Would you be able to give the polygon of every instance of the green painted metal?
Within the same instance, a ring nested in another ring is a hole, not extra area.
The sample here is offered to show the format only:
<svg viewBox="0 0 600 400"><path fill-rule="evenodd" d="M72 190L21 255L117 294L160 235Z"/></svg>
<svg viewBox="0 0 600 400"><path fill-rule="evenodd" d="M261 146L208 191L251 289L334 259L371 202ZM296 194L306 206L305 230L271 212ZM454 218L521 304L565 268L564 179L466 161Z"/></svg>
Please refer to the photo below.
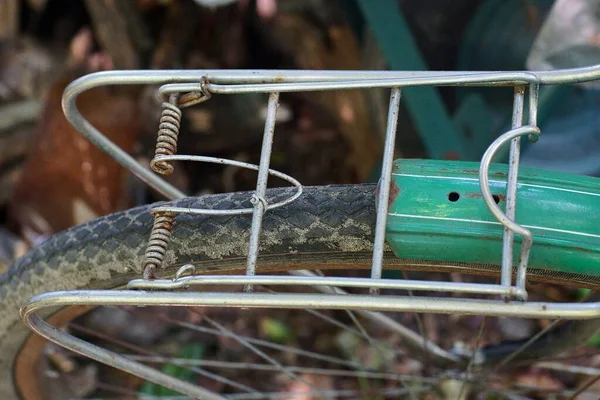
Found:
<svg viewBox="0 0 600 400"><path fill-rule="evenodd" d="M494 130L498 130L498 115L494 113L494 110L486 104L483 96L479 93L474 92L469 94L462 100L453 116L453 122L457 130L463 133L469 142L470 147L481 157L487 148L493 141L491 134ZM511 117L510 111L504 115Z"/></svg>
<svg viewBox="0 0 600 400"><path fill-rule="evenodd" d="M457 70L511 71L526 69L525 62L541 26L556 0L481 0L464 31L463 38L458 48L456 66Z"/></svg>
<svg viewBox="0 0 600 400"><path fill-rule="evenodd" d="M403 100L419 132L430 157L438 159L455 158L470 160L478 158L481 154L475 154L463 136L457 131L436 87L410 87L402 90ZM420 71L428 69L397 3L397 0L356 0L367 23L375 36L389 66L393 70L415 70Z"/></svg>
<svg viewBox="0 0 600 400"><path fill-rule="evenodd" d="M387 240L396 256L402 259L471 263L500 264L503 228L492 215L481 197L478 177L480 164L473 162L401 159L396 161L394 166L392 191L395 195L390 207L387 225ZM532 230L534 240L529 264L530 268L547 269L572 273L600 276L600 178L539 170L520 168L517 202L516 221ZM508 165L495 163L490 169L491 190L500 200L499 204L503 209ZM520 238L516 237L515 262L520 246Z"/></svg>

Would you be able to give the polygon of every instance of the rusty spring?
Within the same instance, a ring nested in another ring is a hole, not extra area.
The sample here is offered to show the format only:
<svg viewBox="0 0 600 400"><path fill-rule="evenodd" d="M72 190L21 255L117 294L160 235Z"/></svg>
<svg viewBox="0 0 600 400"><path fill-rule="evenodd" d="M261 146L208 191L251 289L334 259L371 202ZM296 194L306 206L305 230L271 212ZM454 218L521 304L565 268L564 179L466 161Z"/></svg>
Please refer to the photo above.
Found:
<svg viewBox="0 0 600 400"><path fill-rule="evenodd" d="M154 221L147 248L146 247L145 258L143 268L143 275L144 279L154 279L154 271L158 268L162 267L166 253L171 237L175 217L175 213L171 212L157 212L154 216Z"/></svg>
<svg viewBox="0 0 600 400"><path fill-rule="evenodd" d="M170 97L168 102L162 102L162 112L159 124L159 128L155 154L150 164L152 170L163 175L169 175L173 172L174 168L171 161L165 160L161 160L160 156L174 155L177 150L177 143L182 115L182 111L178 106L178 95L173 93Z"/></svg>

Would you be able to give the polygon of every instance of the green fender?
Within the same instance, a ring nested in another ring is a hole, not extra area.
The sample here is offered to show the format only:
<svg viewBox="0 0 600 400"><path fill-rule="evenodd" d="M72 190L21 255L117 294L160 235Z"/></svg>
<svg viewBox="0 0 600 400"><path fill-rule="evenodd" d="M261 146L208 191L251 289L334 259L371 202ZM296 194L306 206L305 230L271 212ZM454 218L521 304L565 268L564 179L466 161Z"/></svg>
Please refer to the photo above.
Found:
<svg viewBox="0 0 600 400"><path fill-rule="evenodd" d="M400 159L394 162L389 213L387 223L387 241L396 257L406 260L427 260L436 262L501 265L503 227L493 216L485 204L479 189L479 163L472 162ZM516 222L528 228L533 233L533 244L529 264L529 268L595 276L600 276L600 178L533 169L520 168L516 214ZM504 210L506 182L508 166L504 164L493 164L490 169L491 191L498 198L500 207ZM521 237L515 236L514 266L520 249Z"/></svg>

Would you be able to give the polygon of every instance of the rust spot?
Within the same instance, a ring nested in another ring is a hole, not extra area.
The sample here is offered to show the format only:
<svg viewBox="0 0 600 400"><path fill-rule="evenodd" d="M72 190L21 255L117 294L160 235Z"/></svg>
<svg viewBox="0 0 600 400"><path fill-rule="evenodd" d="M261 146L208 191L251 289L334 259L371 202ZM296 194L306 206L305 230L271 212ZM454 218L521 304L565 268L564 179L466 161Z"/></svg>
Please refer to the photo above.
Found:
<svg viewBox="0 0 600 400"><path fill-rule="evenodd" d="M481 198L482 196L482 194L478 192L470 192L466 193L466 196L470 198Z"/></svg>
<svg viewBox="0 0 600 400"><path fill-rule="evenodd" d="M547 310L547 306L546 305L542 305L542 310L545 311Z"/></svg>
<svg viewBox="0 0 600 400"><path fill-rule="evenodd" d="M390 186L390 193L389 200L388 204L391 205L395 200L400 192L400 190L395 181L393 180L392 179Z"/></svg>
<svg viewBox="0 0 600 400"><path fill-rule="evenodd" d="M461 171L467 173L472 174L478 174L479 172L479 170L475 169L465 169Z"/></svg>
<svg viewBox="0 0 600 400"><path fill-rule="evenodd" d="M400 190L395 181L395 180L392 179L390 185L390 189L388 201L388 206L392 206L391 205L395 200L400 192ZM380 180L377 184L376 191L376 195L379 196L381 186L381 182Z"/></svg>
<svg viewBox="0 0 600 400"><path fill-rule="evenodd" d="M482 240L498 240L498 237L493 235L479 235L478 238Z"/></svg>
<svg viewBox="0 0 600 400"><path fill-rule="evenodd" d="M593 253L594 251L588 248L581 247L577 246L576 245L573 249L576 251L588 253Z"/></svg>
<svg viewBox="0 0 600 400"><path fill-rule="evenodd" d="M501 194L497 194L497 196L500 201L504 201L506 198L506 196L505 195L500 193Z"/></svg>
<svg viewBox="0 0 600 400"><path fill-rule="evenodd" d="M447 152L443 157L444 159L449 160L460 160L460 157L458 153L454 152Z"/></svg>
<svg viewBox="0 0 600 400"><path fill-rule="evenodd" d="M492 176L505 177L507 176L507 173L498 171L498 172L493 173Z"/></svg>

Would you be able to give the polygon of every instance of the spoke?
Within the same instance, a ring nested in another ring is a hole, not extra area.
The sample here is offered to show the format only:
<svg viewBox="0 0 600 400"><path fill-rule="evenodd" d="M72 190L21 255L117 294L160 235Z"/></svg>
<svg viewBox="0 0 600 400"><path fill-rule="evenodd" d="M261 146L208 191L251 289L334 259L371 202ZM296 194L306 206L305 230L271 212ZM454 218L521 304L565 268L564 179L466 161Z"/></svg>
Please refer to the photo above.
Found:
<svg viewBox="0 0 600 400"><path fill-rule="evenodd" d="M591 367L574 365L570 365L561 363L553 362L537 362L532 365L536 368L552 370L557 371L568 372L574 374L581 374L593 376L600 375L600 369Z"/></svg>
<svg viewBox="0 0 600 400"><path fill-rule="evenodd" d="M133 398L139 400L193 400L192 398L185 396L156 396L143 394L133 393L126 399ZM123 397L109 398L105 398L93 397L95 398L75 399L69 399L72 400L123 400Z"/></svg>
<svg viewBox="0 0 600 400"><path fill-rule="evenodd" d="M102 390L113 393L128 396L137 396L138 394L137 392L128 388L107 383L103 382L97 382L96 384L96 388L100 390Z"/></svg>
<svg viewBox="0 0 600 400"><path fill-rule="evenodd" d="M498 371L505 366L518 355L522 353L525 349L535 342L540 338L551 330L556 327L561 320L555 320L543 329L514 351L507 356L494 367L493 372L497 372Z"/></svg>
<svg viewBox="0 0 600 400"><path fill-rule="evenodd" d="M246 392L253 393L259 393L256 389L229 379L196 367L189 367L191 371L217 381Z"/></svg>
<svg viewBox="0 0 600 400"><path fill-rule="evenodd" d="M300 393L297 392L268 392L270 393L247 394L234 394L224 395L231 400L252 400L275 399L288 399ZM324 391L328 396L338 398L346 398L356 396L361 396L360 392L353 390L327 390L329 391ZM154 396L150 395L134 394L138 400L192 400L188 397L182 396ZM378 394L387 396L389 398L404 396L408 393L407 389L402 388L393 388L391 389L382 389ZM431 387L417 387L412 389L419 393L431 390ZM307 396L317 395L318 393L311 391L304 391L300 394ZM107 398L94 398L92 399L84 399L87 400L107 400Z"/></svg>
<svg viewBox="0 0 600 400"><path fill-rule="evenodd" d="M379 347L383 349L387 352L394 352L394 357L402 353L392 347L378 340L371 337L356 319L355 314L349 310L344 310L351 315L350 317L358 329L356 329L329 316L320 311L311 309L304 309L304 311L327 322L355 335L363 338L371 344L375 343ZM263 288L270 293L280 293L278 291L268 288ZM324 276L321 271L317 270L316 271L319 275ZM360 324L360 327L356 324Z"/></svg>
<svg viewBox="0 0 600 400"><path fill-rule="evenodd" d="M227 398L233 400L259 400L267 398L284 399L288 399L295 395L298 395L298 392L274 392L270 393L264 393L262 397L258 397L252 394L240 394L228 395ZM319 392L330 397L339 398L357 396L361 396L360 392L353 390L327 390ZM390 397L404 396L410 392L409 389L403 388L397 388L393 389L386 389L380 390L378 394L384 395ZM431 390L431 387L427 386L428 387L420 387L412 388L411 390L418 393L421 392L425 392ZM309 391L303 392L300 394L312 397L312 395L320 394L317 392Z"/></svg>
<svg viewBox="0 0 600 400"><path fill-rule="evenodd" d="M346 377L355 377L377 379L382 379L394 381L398 381L402 380L434 384L438 382L442 378L432 378L408 375L404 375L388 372L355 371L351 370L303 367L291 366L286 367L291 371L319 375ZM227 369L238 369L262 371L278 371L278 367L269 364L207 360L194 360L190 359L153 356L125 355L131 359L137 361L152 363L160 363L167 362L179 365L194 365L208 367Z"/></svg>
<svg viewBox="0 0 600 400"><path fill-rule="evenodd" d="M194 400L189 397L183 396L162 396L142 395L138 395L136 399L139 400Z"/></svg>
<svg viewBox="0 0 600 400"><path fill-rule="evenodd" d="M583 354L571 355L562 356L548 357L539 357L538 362L550 361L554 361L573 360L583 358L589 358L600 355L600 351L595 351L597 352L592 352ZM517 361L516 364L531 364L530 360Z"/></svg>
<svg viewBox="0 0 600 400"><path fill-rule="evenodd" d="M355 313L350 310L345 310L347 314L351 319L363 338L373 346L381 350L375 343L374 339L370 336L363 325L358 319L355 314ZM391 356L395 358L395 354ZM384 354L384 358L386 358L385 356Z"/></svg>
<svg viewBox="0 0 600 400"><path fill-rule="evenodd" d="M532 400L530 398L517 393L505 391L501 391L493 389L488 389L487 392L491 392L500 397L509 400Z"/></svg>
<svg viewBox="0 0 600 400"><path fill-rule="evenodd" d="M105 334L71 323L69 326L89 335L116 345L133 351L142 354L153 356L164 357L164 356L157 352L148 350ZM256 390L248 386L220 376L200 368L196 367L183 367L186 369L195 373L236 388L243 391L250 392L257 392Z"/></svg>
<svg viewBox="0 0 600 400"><path fill-rule="evenodd" d="M325 355L293 347L270 342L265 340L239 335L238 337L242 338L252 344L299 355L317 360L324 361L334 364L362 370L365 370L360 364L339 358ZM156 318L174 325L198 332L211 334L217 336L221 335L220 330L199 326L160 315L157 315ZM129 310L130 312L135 314L135 311Z"/></svg>
<svg viewBox="0 0 600 400"><path fill-rule="evenodd" d="M546 334L560 324L564 319L556 319L518 348L513 352L507 356L500 362L494 367L493 372L497 372L511 361L518 355L544 335ZM598 294L598 291L592 290L583 298L577 302L581 303L585 302Z"/></svg>
<svg viewBox="0 0 600 400"><path fill-rule="evenodd" d="M364 326L358 319L353 311L349 310L345 310L348 315L356 326L357 330L351 328L344 324L342 324L334 319L332 319L337 326L338 323L348 328L348 330L364 338L370 345L376 349L386 364L388 360L391 357L387 356L381 343L370 336ZM410 386L406 385L405 381L400 378L399 380L404 388L408 389L410 397L414 400L416 400L415 393L411 390ZM341 294L345 293L340 288L332 287L331 290L336 293ZM314 270L314 274L323 277L326 275L320 270ZM392 360L395 360L398 352L394 351L390 353ZM305 309L308 312L315 310ZM323 315L326 319L330 318Z"/></svg>
<svg viewBox="0 0 600 400"><path fill-rule="evenodd" d="M575 400L579 394L583 393L585 391L593 385L600 380L600 374L599 374L594 377L590 379L586 382L584 383L578 388L576 390L568 399L569 400Z"/></svg>
<svg viewBox="0 0 600 400"><path fill-rule="evenodd" d="M362 323L358 319L353 311L349 310L345 310L347 314L351 319L356 327L359 334L362 337L372 346L375 348L382 357L383 361L387 363L389 357L387 356L379 342L375 340L370 336ZM416 400L415 392L411 390L410 386L406 385L406 382L400 378L399 380L401 384L404 388L408 390L409 396L414 400ZM341 289L336 287L332 287L333 292L340 294L344 293ZM314 273L320 276L325 276L321 270L315 270ZM391 353L392 360L396 360L397 352Z"/></svg>
<svg viewBox="0 0 600 400"><path fill-rule="evenodd" d="M354 312L350 310L345 310L350 317L355 325L361 333L362 336L368 341L370 345L374 347L381 356L385 363L387 362L389 357L387 357L383 349L378 346L373 339L368 333L361 322L359 321ZM415 393L411 389L404 380L400 379L401 385L409 391L408 394L413 400L417 400ZM396 360L396 353L391 353L392 360Z"/></svg>
<svg viewBox="0 0 600 400"><path fill-rule="evenodd" d="M419 332L419 333L423 340L423 348L427 348L429 342L427 333L425 329L423 321L419 313L415 313L415 318ZM429 370L431 359L429 353L425 351L424 358L426 370ZM403 279L408 280L408 275L406 271L402 270ZM412 290L407 290L409 296L414 298Z"/></svg>
<svg viewBox="0 0 600 400"><path fill-rule="evenodd" d="M319 389L298 375L258 348L246 340L207 316L203 316L205 321L212 325L216 329L220 330L223 335L228 336L252 351L257 355L278 368L278 370L296 381L303 383L312 388L318 393L322 393ZM329 395L324 397L330 397Z"/></svg>
<svg viewBox="0 0 600 400"><path fill-rule="evenodd" d="M316 310L308 309L303 309L308 313L327 322L355 335L360 337L363 335L358 330L350 326L339 321L332 317L328 316L321 312ZM273 293L277 293L274 290Z"/></svg>
<svg viewBox="0 0 600 400"><path fill-rule="evenodd" d="M466 383L469 378L470 373L477 353L480 347L483 334L486 325L487 317L484 317L482 320L479 331L473 351L465 371L465 376L462 382L461 387L458 398L461 399L464 392L466 388Z"/></svg>
<svg viewBox="0 0 600 400"><path fill-rule="evenodd" d="M111 343L123 348L133 351L140 354L154 355L154 352L122 340L116 338L98 331L84 327L75 323L71 322L68 326L73 329L86 334Z"/></svg>
<svg viewBox="0 0 600 400"><path fill-rule="evenodd" d="M459 357L449 352L444 350L430 341L424 340L424 338L391 318L387 315L383 313L364 310L357 310L356 313L386 329L397 334L405 340L405 344L414 350L418 350L435 358L442 365L450 363L454 363L460 361ZM319 286L314 288L323 293L332 294L347 294L347 292L341 289L332 287ZM305 270L297 270L293 271L288 271L289 274L299 276L313 276L317 275L313 271Z"/></svg>

